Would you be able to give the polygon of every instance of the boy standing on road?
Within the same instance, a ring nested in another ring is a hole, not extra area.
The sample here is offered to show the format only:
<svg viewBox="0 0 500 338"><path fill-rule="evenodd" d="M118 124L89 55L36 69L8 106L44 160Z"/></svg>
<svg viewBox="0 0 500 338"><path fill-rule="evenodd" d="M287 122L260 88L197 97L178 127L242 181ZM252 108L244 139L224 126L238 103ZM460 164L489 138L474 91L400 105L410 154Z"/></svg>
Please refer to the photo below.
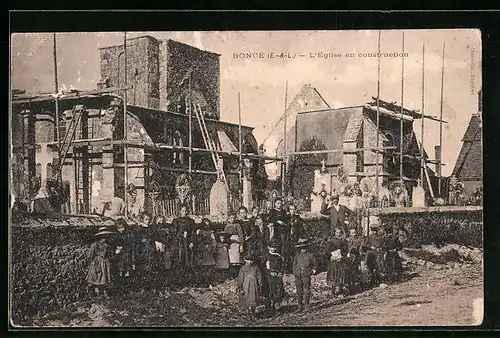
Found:
<svg viewBox="0 0 500 338"><path fill-rule="evenodd" d="M311 275L316 273L317 266L316 259L313 253L307 251L309 244L307 239L299 239L297 245L296 243L295 248L300 250L295 256L293 262L293 273L295 277L295 282L298 301L298 307L296 312L300 312L309 309L309 305L311 294L310 288L311 284Z"/></svg>

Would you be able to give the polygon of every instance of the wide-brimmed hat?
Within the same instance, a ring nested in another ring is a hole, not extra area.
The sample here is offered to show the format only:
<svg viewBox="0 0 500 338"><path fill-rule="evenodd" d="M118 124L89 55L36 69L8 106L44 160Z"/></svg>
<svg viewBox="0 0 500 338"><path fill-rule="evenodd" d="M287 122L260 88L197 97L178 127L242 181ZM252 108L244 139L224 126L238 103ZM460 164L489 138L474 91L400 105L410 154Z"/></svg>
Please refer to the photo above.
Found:
<svg viewBox="0 0 500 338"><path fill-rule="evenodd" d="M299 248L306 247L310 245L309 240L304 238L300 238L297 242L295 246L295 248Z"/></svg>
<svg viewBox="0 0 500 338"><path fill-rule="evenodd" d="M97 233L93 235L95 236L93 237L108 236L114 234L116 234L116 232L112 230L107 227L101 227Z"/></svg>

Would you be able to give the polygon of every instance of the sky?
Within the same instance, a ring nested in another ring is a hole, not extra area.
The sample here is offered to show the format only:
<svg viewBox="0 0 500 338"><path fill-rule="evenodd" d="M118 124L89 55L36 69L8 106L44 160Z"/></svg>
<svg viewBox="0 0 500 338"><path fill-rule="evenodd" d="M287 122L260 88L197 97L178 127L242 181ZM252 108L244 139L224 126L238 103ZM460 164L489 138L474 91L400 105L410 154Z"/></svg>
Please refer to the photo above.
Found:
<svg viewBox="0 0 500 338"><path fill-rule="evenodd" d="M297 94L303 85L310 84L318 90L331 107L362 105L377 95L377 57L358 57L359 53L377 53L378 30L350 31L277 31L127 32L127 37L150 35L160 39L172 39L220 54L221 94L221 120L238 123L238 91L241 95L242 124L255 127L254 134L258 142L273 140L273 135L268 137L271 129L284 112L286 82L288 82L288 103ZM404 30L404 50L408 55L404 62L404 104L406 108L420 110L422 93L422 47L425 43L425 114L439 116L440 110L442 55L445 42L445 52L443 104L443 117L448 123L443 125L443 175L450 175L461 147L461 140L472 113L477 112L477 92L481 86L481 34L479 30L460 29L448 30ZM99 48L123 43L123 33L86 32L82 33L57 33L58 82L68 88L95 89L100 77ZM54 90L53 47L53 35L49 32L11 35L11 87L32 92ZM381 57L380 96L382 100L401 102L402 59L398 57ZM381 53L400 53L402 49L402 30L381 30ZM426 120L424 146L429 154L434 154L434 146L439 144L439 123ZM234 53L264 53L265 58L235 58ZM270 52L297 54L294 59L268 58ZM336 58L310 58L320 52L341 54ZM420 120L415 120L414 129L420 140ZM354 53L355 57L346 57L345 53Z"/></svg>

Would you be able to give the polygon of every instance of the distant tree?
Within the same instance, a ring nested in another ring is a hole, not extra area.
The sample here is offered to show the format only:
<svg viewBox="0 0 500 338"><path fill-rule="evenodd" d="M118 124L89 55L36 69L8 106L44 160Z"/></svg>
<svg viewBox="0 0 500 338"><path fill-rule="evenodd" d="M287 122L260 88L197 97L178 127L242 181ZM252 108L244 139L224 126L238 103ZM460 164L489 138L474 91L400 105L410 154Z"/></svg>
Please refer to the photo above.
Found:
<svg viewBox="0 0 500 338"><path fill-rule="evenodd" d="M327 154L312 154L310 155L297 155L293 157L290 162L289 169L287 174L288 178L285 180L288 186L284 188L292 193L295 198L303 199L310 196L314 183L314 171L321 168L321 161L327 159ZM302 142L298 151L304 151L327 150L327 148L323 141L319 137L314 136Z"/></svg>
<svg viewBox="0 0 500 338"><path fill-rule="evenodd" d="M259 201L265 198L264 192L267 186L268 182L268 176L265 167L265 160L254 160L252 170L252 177L253 177L252 181L253 189L255 192L255 196Z"/></svg>

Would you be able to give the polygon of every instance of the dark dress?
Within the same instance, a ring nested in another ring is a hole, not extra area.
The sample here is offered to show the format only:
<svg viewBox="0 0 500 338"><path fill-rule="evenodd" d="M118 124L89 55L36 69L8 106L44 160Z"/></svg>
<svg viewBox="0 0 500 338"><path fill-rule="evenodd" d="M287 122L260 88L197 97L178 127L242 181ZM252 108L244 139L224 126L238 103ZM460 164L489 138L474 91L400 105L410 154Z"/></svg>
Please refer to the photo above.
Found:
<svg viewBox="0 0 500 338"><path fill-rule="evenodd" d="M175 237L175 234L171 233L171 230L165 227L156 229L152 234L153 241L161 243L163 246L163 251L157 249L155 244L155 249L154 253L155 257L154 259L155 263L155 270L162 271L171 269L173 265L173 259L174 253L172 249L172 237Z"/></svg>
<svg viewBox="0 0 500 338"><path fill-rule="evenodd" d="M256 232L253 249L255 253L258 257L262 257L266 254L268 250L269 236L269 230L266 224L264 223L261 228L257 225L255 225L255 232Z"/></svg>
<svg viewBox="0 0 500 338"><path fill-rule="evenodd" d="M243 220L239 219L241 220L237 220L237 221L240 225L243 232L244 239L244 243L243 245L245 253L252 252L256 247L257 232L255 227L255 223L251 219L247 219Z"/></svg>
<svg viewBox="0 0 500 338"><path fill-rule="evenodd" d="M208 266L212 267L215 266L215 262L214 255L216 244L214 239L204 237L199 239L196 245L195 256L195 265L200 267L204 267Z"/></svg>
<svg viewBox="0 0 500 338"><path fill-rule="evenodd" d="M129 275L133 269L133 265L136 265L135 258L136 253L135 248L136 238L134 232L126 229L121 233L116 236L115 243L116 248L121 247L121 250L114 256L114 260L116 265L116 271L122 276L128 273Z"/></svg>
<svg viewBox="0 0 500 338"><path fill-rule="evenodd" d="M193 248L189 248L190 244L194 242L195 235L194 233L195 223L193 219L189 217L185 216L186 217L178 217L173 220L173 224L176 229L177 235L178 244L177 261L178 265L185 268L193 266ZM184 236L184 233L187 233L187 236Z"/></svg>
<svg viewBox="0 0 500 338"><path fill-rule="evenodd" d="M137 229L136 252L136 268L139 274L142 279L147 279L149 278L148 274L152 273L154 271L156 254L156 250L153 236L154 234L152 228L140 227Z"/></svg>
<svg viewBox="0 0 500 338"><path fill-rule="evenodd" d="M363 243L364 241L362 237L357 236L355 237L349 237L346 239L347 245L347 251L349 254L349 258L347 258L347 284L350 289L354 289L357 284L361 282L361 268L360 266L362 258L363 252Z"/></svg>
<svg viewBox="0 0 500 338"><path fill-rule="evenodd" d="M283 282L284 264L284 260L282 256L276 253L276 254L269 253L264 256L263 260L266 270L267 283L266 284L266 294L269 300L275 303L279 303L283 300L285 291Z"/></svg>
<svg viewBox="0 0 500 338"><path fill-rule="evenodd" d="M268 220L268 224L273 223L274 232L272 238L278 242L278 251L284 258L284 249L285 247L283 241L283 234L285 226L289 222L289 217L284 210L278 210L274 209L269 212Z"/></svg>
<svg viewBox="0 0 500 338"><path fill-rule="evenodd" d="M90 284L100 286L104 286L112 284L113 281L112 276L112 264L111 260L113 256L114 247L106 243L102 243L99 241L97 241L92 244L88 253L88 256L91 261L87 272L86 281Z"/></svg>
<svg viewBox="0 0 500 338"><path fill-rule="evenodd" d="M388 277L392 280L398 279L402 272L402 266L401 259L398 253L398 251L402 249L402 246L397 236L398 235L391 235L393 234L385 236L384 241L385 257L384 261L385 271Z"/></svg>
<svg viewBox="0 0 500 338"><path fill-rule="evenodd" d="M379 283L380 276L383 272L383 257L384 255L382 250L383 244L383 237L377 234L373 234L368 236L366 240L364 245L366 250L366 255L365 259L370 281L372 283Z"/></svg>
<svg viewBox="0 0 500 338"><path fill-rule="evenodd" d="M229 249L227 243L217 242L216 245L214 253L215 267L220 270L224 270L229 269Z"/></svg>
<svg viewBox="0 0 500 338"><path fill-rule="evenodd" d="M326 278L328 286L337 287L342 287L345 285L347 278L347 271L348 263L346 258L347 250L347 244L345 240L338 238L333 238L327 247L326 251L328 259L327 268L327 274ZM336 250L340 250L341 257L332 261L331 253Z"/></svg>

